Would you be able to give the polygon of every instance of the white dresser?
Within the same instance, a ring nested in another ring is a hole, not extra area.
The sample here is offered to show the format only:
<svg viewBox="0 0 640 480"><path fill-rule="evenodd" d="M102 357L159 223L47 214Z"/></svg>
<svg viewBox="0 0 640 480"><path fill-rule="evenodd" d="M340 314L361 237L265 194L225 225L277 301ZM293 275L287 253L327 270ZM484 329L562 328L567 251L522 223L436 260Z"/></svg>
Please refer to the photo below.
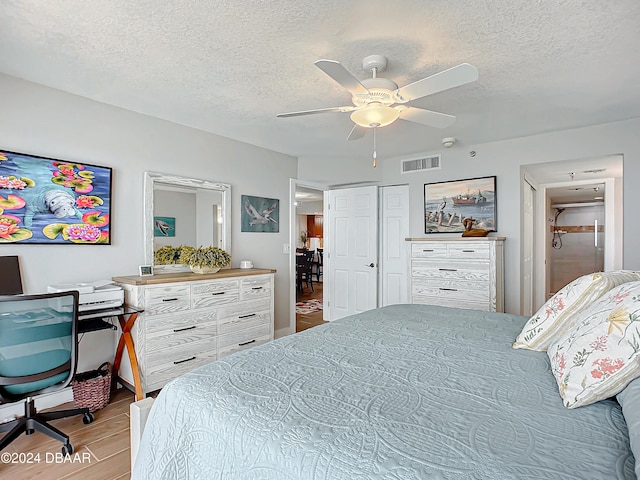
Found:
<svg viewBox="0 0 640 480"><path fill-rule="evenodd" d="M274 270L260 269L224 269L217 273L204 275L189 273L157 274L151 277L125 276L112 278L125 290L125 303L129 306L144 311L139 314L131 331L137 358L143 394L159 389L172 379L193 369L235 352L265 343L273 339L274 331ZM128 356L124 354L120 368L120 380L133 386L134 377Z"/></svg>
<svg viewBox="0 0 640 480"><path fill-rule="evenodd" d="M504 237L459 237L457 238L408 238L410 245L410 266L409 297L412 304L426 304L504 312L504 278L503 251Z"/></svg>

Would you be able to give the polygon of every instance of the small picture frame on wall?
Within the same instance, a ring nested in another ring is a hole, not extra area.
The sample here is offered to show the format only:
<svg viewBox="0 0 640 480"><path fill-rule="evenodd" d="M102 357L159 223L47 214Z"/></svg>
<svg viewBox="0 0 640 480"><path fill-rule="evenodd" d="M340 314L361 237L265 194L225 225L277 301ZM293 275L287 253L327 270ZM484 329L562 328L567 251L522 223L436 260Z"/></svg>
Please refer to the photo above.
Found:
<svg viewBox="0 0 640 480"><path fill-rule="evenodd" d="M497 231L496 198L496 176L484 177L424 184L424 210L425 234L440 233L460 233L465 231L464 220L469 218L473 221L473 228L479 228L493 232Z"/></svg>
<svg viewBox="0 0 640 480"><path fill-rule="evenodd" d="M242 210L241 211L241 232L264 232L275 233L279 232L279 200L269 198L241 195Z"/></svg>
<svg viewBox="0 0 640 480"><path fill-rule="evenodd" d="M153 274L153 266L149 265L143 265L139 266L139 275L142 276L152 276Z"/></svg>

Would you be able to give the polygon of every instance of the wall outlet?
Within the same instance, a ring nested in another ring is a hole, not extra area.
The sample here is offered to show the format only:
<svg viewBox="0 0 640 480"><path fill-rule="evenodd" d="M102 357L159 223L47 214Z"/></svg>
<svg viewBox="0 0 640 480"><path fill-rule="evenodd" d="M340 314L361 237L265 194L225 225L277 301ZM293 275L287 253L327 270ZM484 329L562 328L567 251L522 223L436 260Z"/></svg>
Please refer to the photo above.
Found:
<svg viewBox="0 0 640 480"><path fill-rule="evenodd" d="M289 254L290 252L290 245L288 244L283 244L283 254Z"/></svg>

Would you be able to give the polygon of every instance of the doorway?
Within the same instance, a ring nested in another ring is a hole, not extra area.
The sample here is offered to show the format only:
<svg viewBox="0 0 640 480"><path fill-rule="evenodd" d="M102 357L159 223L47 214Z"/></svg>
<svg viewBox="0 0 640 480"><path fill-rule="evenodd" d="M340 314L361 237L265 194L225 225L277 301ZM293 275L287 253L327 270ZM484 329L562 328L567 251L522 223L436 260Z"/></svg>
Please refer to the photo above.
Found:
<svg viewBox="0 0 640 480"><path fill-rule="evenodd" d="M296 315L296 333L327 322L323 320L323 300L324 274L323 267L325 238L324 233L324 192L318 189L297 185L295 193L295 204L296 217L295 228L297 236L297 241L295 246L296 268L296 299L295 303Z"/></svg>
<svg viewBox="0 0 640 480"><path fill-rule="evenodd" d="M290 243L285 248L285 252L290 254L290 299L289 326L286 333L282 332L279 336L292 334L326 322L324 320L324 291L329 285L328 280L324 272L324 264L323 251L329 235L324 227L324 217L325 211L324 192L329 190L327 185L295 179L290 179ZM309 255L311 264L310 270L301 269L299 265L305 255Z"/></svg>
<svg viewBox="0 0 640 480"><path fill-rule="evenodd" d="M583 274L595 271L609 271L622 268L622 220L623 198L622 193L623 155L612 155L606 157L550 162L521 166L522 194L521 231L529 233L521 238L521 259L530 259L530 266L526 267L526 262L521 263L522 276L531 275L528 281L525 277L521 286L521 311L523 315L528 315L535 311L556 291ZM532 233L533 241L528 241ZM589 272L583 271L583 265Z"/></svg>
<svg viewBox="0 0 640 480"><path fill-rule="evenodd" d="M586 274L605 270L604 254L605 250L605 240L604 236L605 226L605 183L595 183L597 184L574 187L570 190L553 188L547 189L549 208L549 219L553 218L549 231L551 238L548 257L549 261L548 290L547 297L549 298L570 282ZM566 195L573 192L580 195Z"/></svg>

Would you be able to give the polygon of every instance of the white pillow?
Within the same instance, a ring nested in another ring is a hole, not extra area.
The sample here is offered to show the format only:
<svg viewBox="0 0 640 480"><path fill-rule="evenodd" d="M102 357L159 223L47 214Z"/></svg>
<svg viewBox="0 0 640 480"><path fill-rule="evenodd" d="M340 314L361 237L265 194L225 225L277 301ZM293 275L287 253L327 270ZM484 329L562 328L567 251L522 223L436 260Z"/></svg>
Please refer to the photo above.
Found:
<svg viewBox="0 0 640 480"><path fill-rule="evenodd" d="M551 368L559 387L559 391L566 407L571 408L587 405L612 396L623 390L631 381L640 376L640 281L623 284L609 291L580 314L578 321L566 336L557 338L549 347L547 353L551 361Z"/></svg>
<svg viewBox="0 0 640 480"><path fill-rule="evenodd" d="M554 337L565 335L577 319L575 315L613 288L624 283L640 280L640 272L620 270L618 271L593 273L582 276L565 286L551 298L532 316L516 339L513 348L521 348L540 351L545 351Z"/></svg>

